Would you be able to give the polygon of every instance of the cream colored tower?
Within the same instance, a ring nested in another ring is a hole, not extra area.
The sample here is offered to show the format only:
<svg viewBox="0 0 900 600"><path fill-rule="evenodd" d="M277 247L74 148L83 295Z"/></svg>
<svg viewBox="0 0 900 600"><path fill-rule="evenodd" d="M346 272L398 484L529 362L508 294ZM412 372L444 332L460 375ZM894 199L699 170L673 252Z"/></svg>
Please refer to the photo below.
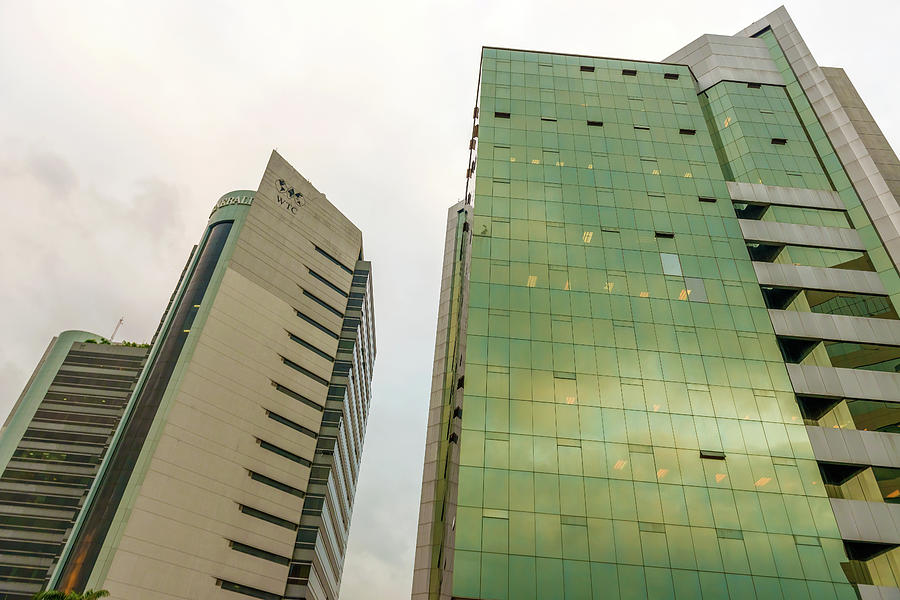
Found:
<svg viewBox="0 0 900 600"><path fill-rule="evenodd" d="M375 348L370 264L362 259L362 232L274 151L257 190L227 193L215 206L205 233L168 314L111 449L53 580L63 589L106 588L114 598L169 599L240 598L337 598L368 409Z"/></svg>

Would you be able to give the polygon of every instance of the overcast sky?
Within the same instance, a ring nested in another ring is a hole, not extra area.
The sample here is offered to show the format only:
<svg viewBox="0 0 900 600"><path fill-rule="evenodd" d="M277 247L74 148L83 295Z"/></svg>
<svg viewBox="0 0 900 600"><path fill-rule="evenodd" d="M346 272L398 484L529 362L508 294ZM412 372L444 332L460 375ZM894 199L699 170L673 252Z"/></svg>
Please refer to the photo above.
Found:
<svg viewBox="0 0 900 600"><path fill-rule="evenodd" d="M481 45L489 45L658 61L705 33L732 34L779 6L777 2L670 1L660 2L481 1L429 2L48 2L0 0L0 278L0 328L7 333L0 350L0 422L4 420L51 337L65 329L85 329L108 337L120 317L126 317L117 339L149 341L190 249L202 232L211 206L225 191L256 188L271 150L276 149L363 230L366 258L373 262L378 349L374 393L343 581L342 600L409 597L446 209L462 196ZM793 1L787 8L820 65L844 67L895 149L900 138L900 103L896 101L900 2Z"/></svg>

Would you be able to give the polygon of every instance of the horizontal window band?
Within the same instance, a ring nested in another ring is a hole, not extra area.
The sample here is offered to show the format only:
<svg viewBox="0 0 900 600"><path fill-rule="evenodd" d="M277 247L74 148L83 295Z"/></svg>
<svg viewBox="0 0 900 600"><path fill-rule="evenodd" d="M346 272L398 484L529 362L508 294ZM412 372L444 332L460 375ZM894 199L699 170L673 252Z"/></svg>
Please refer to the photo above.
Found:
<svg viewBox="0 0 900 600"><path fill-rule="evenodd" d="M595 68L596 67L592 66L581 65L580 67L580 71L583 72L595 72Z"/></svg>
<svg viewBox="0 0 900 600"><path fill-rule="evenodd" d="M249 477L254 480L279 490L300 498L304 498L306 494L304 491L256 472L248 470Z"/></svg>
<svg viewBox="0 0 900 600"><path fill-rule="evenodd" d="M224 590L235 592L246 596L263 600L282 600L282 596L255 588L221 579L217 579L216 584Z"/></svg>
<svg viewBox="0 0 900 600"><path fill-rule="evenodd" d="M496 118L502 118L509 119L511 115L507 112L499 112L495 111L494 116Z"/></svg>
<svg viewBox="0 0 900 600"><path fill-rule="evenodd" d="M622 69L622 75L629 76L635 76L637 75L637 71L633 69Z"/></svg>
<svg viewBox="0 0 900 600"><path fill-rule="evenodd" d="M346 298L348 297L348 294L339 287L325 278L325 277L312 270L308 268L308 273L313 277L330 288L332 290Z"/></svg>
<svg viewBox="0 0 900 600"><path fill-rule="evenodd" d="M317 438L317 433L314 431L276 413L266 410L268 418L289 427L314 439Z"/></svg>
<svg viewBox="0 0 900 600"><path fill-rule="evenodd" d="M286 566L291 562L290 558L286 557L235 541L229 539L229 544L232 549L250 555L278 564Z"/></svg>
<svg viewBox="0 0 900 600"><path fill-rule="evenodd" d="M296 363L282 356L283 363L289 367L305 375L318 383L327 387L330 383L328 381Z"/></svg>
<svg viewBox="0 0 900 600"><path fill-rule="evenodd" d="M327 353L292 333L288 331L288 334L291 340L310 350L328 361L333 362L334 358Z"/></svg>
<svg viewBox="0 0 900 600"><path fill-rule="evenodd" d="M304 404L321 412L325 409L321 404L317 403L302 395L278 383L273 381L272 384L278 391Z"/></svg>
<svg viewBox="0 0 900 600"><path fill-rule="evenodd" d="M345 265L335 257L326 251L319 247L320 246L315 245L315 250L320 254L324 256L329 260L338 266L346 272L353 275L353 270Z"/></svg>
<svg viewBox="0 0 900 600"><path fill-rule="evenodd" d="M240 512L277 525L296 532L298 525L290 521L260 510L239 503Z"/></svg>
<svg viewBox="0 0 900 600"><path fill-rule="evenodd" d="M339 335L323 325L319 323L310 317L299 311L295 311L297 316L333 338L338 340Z"/></svg>
<svg viewBox="0 0 900 600"><path fill-rule="evenodd" d="M319 298L305 289L303 289L302 294L315 302L327 310L328 310L337 316L343 318L343 313L338 310L325 301Z"/></svg>
<svg viewBox="0 0 900 600"><path fill-rule="evenodd" d="M279 455L292 461L307 467L311 467L313 462L300 456L261 439L257 438L257 442L262 448Z"/></svg>
<svg viewBox="0 0 900 600"><path fill-rule="evenodd" d="M679 73L674 73L668 72L664 74L664 79L669 80L678 80L679 78Z"/></svg>

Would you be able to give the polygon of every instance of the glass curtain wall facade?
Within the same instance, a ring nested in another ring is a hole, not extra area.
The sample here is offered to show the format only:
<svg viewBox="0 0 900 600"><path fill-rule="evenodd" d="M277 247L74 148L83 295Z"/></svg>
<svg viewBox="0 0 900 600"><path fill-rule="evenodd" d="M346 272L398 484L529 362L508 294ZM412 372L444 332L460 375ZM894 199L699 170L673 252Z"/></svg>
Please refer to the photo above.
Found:
<svg viewBox="0 0 900 600"><path fill-rule="evenodd" d="M894 510L900 464L896 451L864 449L889 445L897 424L899 341L896 305L898 270L858 194L782 48L792 33L777 34L788 16L780 9L736 38L696 42L663 64L491 48L483 50L466 204L450 214L431 406L413 599L644 598L873 598L897 592ZM855 442L824 437L849 429L869 429Z"/></svg>

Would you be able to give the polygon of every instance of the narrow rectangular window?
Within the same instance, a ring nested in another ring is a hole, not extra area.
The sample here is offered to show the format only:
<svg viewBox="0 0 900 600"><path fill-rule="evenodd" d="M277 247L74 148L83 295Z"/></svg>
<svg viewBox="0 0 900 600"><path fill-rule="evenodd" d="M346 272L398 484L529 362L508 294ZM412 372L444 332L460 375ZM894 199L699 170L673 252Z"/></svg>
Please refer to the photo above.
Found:
<svg viewBox="0 0 900 600"><path fill-rule="evenodd" d="M247 470L250 478L273 488L303 499L305 496L305 492L286 484L256 472Z"/></svg>
<svg viewBox="0 0 900 600"><path fill-rule="evenodd" d="M311 467L311 461L293 453L258 438L257 437L257 442L262 448L279 455L292 461L307 467Z"/></svg>
<svg viewBox="0 0 900 600"><path fill-rule="evenodd" d="M297 316L304 320L318 329L323 332L335 339L339 339L339 335L310 317L299 311L295 310Z"/></svg>
<svg viewBox="0 0 900 600"><path fill-rule="evenodd" d="M242 513L247 514L254 517L277 525L284 528L296 531L297 529L297 525L290 521L251 507L241 504L239 506Z"/></svg>
<svg viewBox="0 0 900 600"><path fill-rule="evenodd" d="M494 114L495 118L499 118L508 119L510 118L510 113L508 112L495 112Z"/></svg>
<svg viewBox="0 0 900 600"><path fill-rule="evenodd" d="M273 562L279 564L286 566L290 564L290 559L286 557L257 548L238 542L229 539L229 544L231 548L237 551Z"/></svg>
<svg viewBox="0 0 900 600"><path fill-rule="evenodd" d="M786 145L787 141L785 138L772 138L771 143L775 145Z"/></svg>
<svg viewBox="0 0 900 600"><path fill-rule="evenodd" d="M339 311L323 300L319 298L305 289L302 290L303 295L309 298L324 308L328 310L337 316L343 318L343 313Z"/></svg>
<svg viewBox="0 0 900 600"><path fill-rule="evenodd" d="M325 359L333 363L335 359L325 352L313 345L300 338L292 333L288 332L289 338L293 341L310 350Z"/></svg>
<svg viewBox="0 0 900 600"><path fill-rule="evenodd" d="M593 127L602 127L604 122L600 121L596 121L588 120L586 125Z"/></svg>
<svg viewBox="0 0 900 600"><path fill-rule="evenodd" d="M669 80L678 80L679 78L679 74L675 73L668 72L664 74L664 79Z"/></svg>
<svg viewBox="0 0 900 600"><path fill-rule="evenodd" d="M348 267L332 255L315 244L316 251L338 266L346 272L353 275L353 270Z"/></svg>
<svg viewBox="0 0 900 600"><path fill-rule="evenodd" d="M581 66L580 67L580 71L583 72L592 72L596 71L594 66L589 66L583 65Z"/></svg>
<svg viewBox="0 0 900 600"><path fill-rule="evenodd" d="M656 230L655 235L656 238L673 239L675 236L674 232L657 231Z"/></svg>
<svg viewBox="0 0 900 600"><path fill-rule="evenodd" d="M637 71L633 69L623 69L622 71L622 75L627 76L635 76L637 75Z"/></svg>
<svg viewBox="0 0 900 600"><path fill-rule="evenodd" d="M639 126L635 125L634 128L635 130L648 131L651 129L647 126Z"/></svg>
<svg viewBox="0 0 900 600"><path fill-rule="evenodd" d="M334 291L346 298L348 297L348 294L336 285L329 281L321 275L311 269L308 269L309 274L319 281L327 286Z"/></svg>
<svg viewBox="0 0 900 600"><path fill-rule="evenodd" d="M273 420L315 439L317 438L316 432L291 420L281 416L268 410L266 412L269 419Z"/></svg>
<svg viewBox="0 0 900 600"><path fill-rule="evenodd" d="M753 89L759 89L761 88L761 84L759 83L748 83L747 86L748 88Z"/></svg>
<svg viewBox="0 0 900 600"><path fill-rule="evenodd" d="M695 135L697 130L693 129L681 128L679 131L680 134L685 135Z"/></svg>
<svg viewBox="0 0 900 600"><path fill-rule="evenodd" d="M287 366L303 374L317 382L325 386L328 386L328 381L305 368L282 356L283 363Z"/></svg>
<svg viewBox="0 0 900 600"><path fill-rule="evenodd" d="M710 203L714 203L717 201L716 198L708 197L698 197L698 201L703 202Z"/></svg>
<svg viewBox="0 0 900 600"><path fill-rule="evenodd" d="M304 396L278 383L273 381L272 384L278 391L298 401L319 411L323 411L324 407Z"/></svg>
<svg viewBox="0 0 900 600"><path fill-rule="evenodd" d="M261 590L248 586L220 579L216 579L216 583L224 590L235 592L246 596L263 600L281 600L282 596Z"/></svg>

